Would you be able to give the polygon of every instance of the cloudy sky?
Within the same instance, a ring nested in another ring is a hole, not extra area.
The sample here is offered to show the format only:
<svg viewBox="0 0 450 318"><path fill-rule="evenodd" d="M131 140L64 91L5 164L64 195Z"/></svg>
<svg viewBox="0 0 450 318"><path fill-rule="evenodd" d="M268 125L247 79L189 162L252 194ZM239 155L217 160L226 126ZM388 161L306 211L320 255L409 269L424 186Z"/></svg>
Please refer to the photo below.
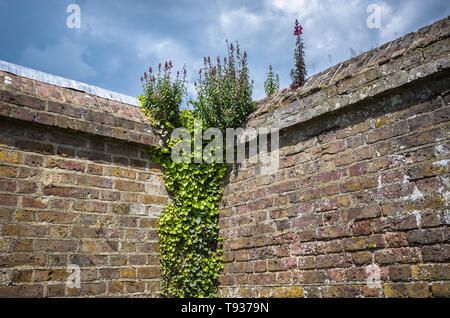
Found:
<svg viewBox="0 0 450 318"><path fill-rule="evenodd" d="M186 64L191 83L195 81L204 56L224 56L226 52L225 40L239 41L241 48L248 52L251 76L255 80L254 99L264 98L263 84L270 64L280 76L282 88L290 86L289 72L292 67L295 42L293 31L293 23L297 17L304 27L304 41L306 49L306 63L309 76L347 59L353 54L358 54L427 25L450 14L450 1L445 0L231 0L24 0L0 0L0 59L6 61L94 85L131 96L138 96L141 91L140 77L149 66L156 67L160 61L172 60L179 70ZM81 10L81 29L71 29L67 27L67 7L71 4L77 4ZM368 28L367 20L375 12L367 9L371 4L376 4L380 10L381 23L380 28Z"/></svg>

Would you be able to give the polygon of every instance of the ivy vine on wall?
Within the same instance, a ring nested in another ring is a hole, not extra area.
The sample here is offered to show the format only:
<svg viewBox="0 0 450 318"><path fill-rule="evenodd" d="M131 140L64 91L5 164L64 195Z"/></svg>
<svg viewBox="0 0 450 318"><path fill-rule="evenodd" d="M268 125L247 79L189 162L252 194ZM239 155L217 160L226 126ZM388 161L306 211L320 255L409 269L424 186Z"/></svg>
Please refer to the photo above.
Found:
<svg viewBox="0 0 450 318"><path fill-rule="evenodd" d="M194 137L197 129L217 128L223 131L227 128L234 128L241 124L254 109L255 103L251 100L253 83L249 81L246 52L241 55L239 45L227 44L229 54L222 60L217 57L217 64L213 65L210 58L205 58L204 68L199 72L199 79L195 86L197 90L197 100L190 100L194 110L180 110L180 106L186 93L186 70L182 74L178 73L175 77L171 74L173 66L171 62L166 62L164 67L160 64L156 75L151 68L142 78L144 94L139 98L142 109L161 138L161 147L151 147L152 160L161 165L164 175L165 185L172 199L159 219L158 229L161 265L162 286L161 297L217 297L217 286L219 274L223 267L222 260L222 248L223 238L219 238L219 204L222 194L222 183L227 171L226 163L209 161L204 153L196 151L188 155L191 160L173 161L172 151L181 142L189 142L195 150ZM191 137L171 137L174 128L185 128ZM194 163L195 156L203 158L200 163ZM195 125L196 120L202 122L202 126Z"/></svg>

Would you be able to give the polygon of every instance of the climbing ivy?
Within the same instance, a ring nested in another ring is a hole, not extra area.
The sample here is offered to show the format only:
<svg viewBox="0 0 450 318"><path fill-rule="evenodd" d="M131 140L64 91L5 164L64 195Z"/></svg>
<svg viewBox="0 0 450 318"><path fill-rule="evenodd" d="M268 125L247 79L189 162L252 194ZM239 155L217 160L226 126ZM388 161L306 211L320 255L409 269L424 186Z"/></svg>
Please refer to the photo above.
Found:
<svg viewBox="0 0 450 318"><path fill-rule="evenodd" d="M173 162L170 155L172 149L180 140L171 139L166 147L160 148L152 148L153 160L162 166L164 173L164 179L167 189L172 195L172 200L166 208L159 221L158 234L160 238L160 247L162 271L162 297L217 297L217 280L222 267L222 240L218 234L219 203L222 193L221 185L228 167L222 163L197 163ZM181 114L181 123L190 133L192 137L194 134L194 117L191 112L184 110ZM194 154L189 155L192 159Z"/></svg>
<svg viewBox="0 0 450 318"><path fill-rule="evenodd" d="M227 172L227 164L209 161L205 154L196 150L194 139L200 128L202 132L216 124L223 130L227 124L236 125L244 120L254 108L254 104L249 97L253 88L247 78L246 52L237 71L234 58L227 63L226 72L217 77L221 71L210 69L216 76L204 69L209 80L200 79L197 87L199 94L199 101L191 101L195 110L180 110L180 106L185 89L186 72L181 78L179 73L173 82L171 76L172 62L166 63L163 72L160 65L157 76L152 74L152 70L142 78L144 95L139 97L141 107L161 137L160 147L151 147L150 151L153 161L161 165L164 175L165 186L172 198L159 219L158 228L162 284L161 297L192 298L217 297L217 287L219 274L223 268L222 257L222 248L223 238L219 237L219 204L222 194L222 182ZM180 142L191 144L192 154L182 154L191 160L174 161L171 153ZM174 139L171 134L174 129L183 127L189 134ZM225 104L215 104L221 98L227 99ZM213 87L217 87L227 82L226 86L221 86L219 94ZM194 158L202 157L201 163L194 163ZM224 106L225 113L218 113L220 106ZM233 47L229 45L229 58L233 52ZM241 59L239 49L237 49L237 61ZM203 140L202 146L212 142ZM233 111L238 111L238 117ZM196 122L204 123L199 126Z"/></svg>

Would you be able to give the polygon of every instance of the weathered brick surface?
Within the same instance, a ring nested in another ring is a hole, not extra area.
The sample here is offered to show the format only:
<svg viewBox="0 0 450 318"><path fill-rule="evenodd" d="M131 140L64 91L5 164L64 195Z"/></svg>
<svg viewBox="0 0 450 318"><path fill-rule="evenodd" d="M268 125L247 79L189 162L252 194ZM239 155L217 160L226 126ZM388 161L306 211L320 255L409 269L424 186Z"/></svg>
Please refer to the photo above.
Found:
<svg viewBox="0 0 450 318"><path fill-rule="evenodd" d="M449 109L449 43L450 24L448 18L414 34L409 35L310 78L304 86L296 91L284 91L261 102L247 125L253 127L280 127L280 169L270 174L261 175L261 166L247 162L231 171L225 190L220 221L221 235L225 236L224 251L225 268L220 279L220 294L225 297L419 297L449 297L449 212L448 208L450 160ZM373 265L379 267L379 281L371 285L368 281Z"/></svg>
<svg viewBox="0 0 450 318"><path fill-rule="evenodd" d="M248 163L233 168L227 179L221 205L220 232L224 237L224 270L219 280L219 295L228 297L449 297L450 219L448 206L450 158L449 121L450 105L449 76L450 24L448 18L315 75L297 90L287 89L262 101L247 123L248 127L281 128L279 170L269 174L261 174L261 166ZM149 161L146 145L156 145L157 139L136 107L0 72L0 297L104 297L157 296L160 272L156 227L160 213L168 199L158 166ZM81 266L81 289L68 288L66 283L70 263Z"/></svg>
<svg viewBox="0 0 450 318"><path fill-rule="evenodd" d="M167 197L158 166L150 161L147 148L155 139L136 107L105 100L96 97L0 72L2 80L7 76L10 80L0 83L0 297L106 297L110 296L131 297L156 297L159 291L159 257L156 230L159 213L167 202ZM66 282L70 274L67 270L72 263L81 267L81 289L67 287Z"/></svg>
<svg viewBox="0 0 450 318"><path fill-rule="evenodd" d="M0 71L0 115L7 117L66 129L67 128L87 133L94 133L101 136L114 138L135 143L151 145L157 144L157 138L150 126L146 124L144 116L137 107L77 91L39 82ZM55 135L51 137L55 142L68 143L79 142L75 139L61 138Z"/></svg>

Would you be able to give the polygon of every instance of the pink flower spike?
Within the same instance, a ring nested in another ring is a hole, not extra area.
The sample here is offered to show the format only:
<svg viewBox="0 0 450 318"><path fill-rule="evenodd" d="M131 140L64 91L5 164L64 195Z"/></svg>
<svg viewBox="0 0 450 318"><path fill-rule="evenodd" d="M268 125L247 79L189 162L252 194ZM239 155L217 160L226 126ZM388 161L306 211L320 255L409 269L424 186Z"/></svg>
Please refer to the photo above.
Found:
<svg viewBox="0 0 450 318"><path fill-rule="evenodd" d="M302 34L303 27L301 26L296 26L295 29L294 35L297 36Z"/></svg>

